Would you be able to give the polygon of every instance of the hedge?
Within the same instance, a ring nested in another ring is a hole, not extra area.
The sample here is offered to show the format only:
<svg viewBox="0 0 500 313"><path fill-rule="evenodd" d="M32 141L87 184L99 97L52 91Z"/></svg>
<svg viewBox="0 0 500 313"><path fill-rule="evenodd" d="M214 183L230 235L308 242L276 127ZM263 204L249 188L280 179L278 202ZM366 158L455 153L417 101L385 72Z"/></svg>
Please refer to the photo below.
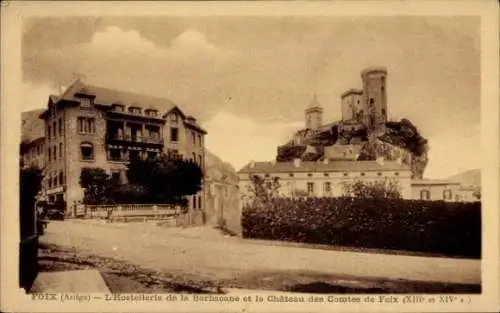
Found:
<svg viewBox="0 0 500 313"><path fill-rule="evenodd" d="M382 249L399 250L441 254L459 257L481 258L481 202L468 203L395 199L324 198L291 199L285 198L276 198L265 202L256 201L244 207L242 218L243 237L248 238L276 240Z"/></svg>

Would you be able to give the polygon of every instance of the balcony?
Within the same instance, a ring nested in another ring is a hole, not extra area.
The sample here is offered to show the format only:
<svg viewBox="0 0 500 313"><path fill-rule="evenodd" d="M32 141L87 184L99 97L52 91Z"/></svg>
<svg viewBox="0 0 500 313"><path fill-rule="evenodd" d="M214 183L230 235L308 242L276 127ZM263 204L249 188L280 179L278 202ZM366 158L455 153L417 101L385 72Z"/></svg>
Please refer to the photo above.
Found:
<svg viewBox="0 0 500 313"><path fill-rule="evenodd" d="M133 135L118 135L108 134L106 137L109 142L113 141L117 141L133 143L153 144L156 145L163 145L163 139L159 137L149 137Z"/></svg>

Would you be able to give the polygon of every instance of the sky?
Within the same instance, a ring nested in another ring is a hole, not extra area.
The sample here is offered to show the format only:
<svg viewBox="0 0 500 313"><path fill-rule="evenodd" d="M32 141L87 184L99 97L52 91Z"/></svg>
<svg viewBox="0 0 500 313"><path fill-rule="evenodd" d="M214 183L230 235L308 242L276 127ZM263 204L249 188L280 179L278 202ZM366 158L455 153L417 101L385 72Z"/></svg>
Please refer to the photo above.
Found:
<svg viewBox="0 0 500 313"><path fill-rule="evenodd" d="M46 106L48 94L58 94L61 87L68 86L78 75L90 84L165 97L175 102L187 113L195 115L208 133L206 140L207 148L238 169L252 160L265 161L275 158L277 146L288 141L295 130L304 127L304 111L315 94L323 107L325 123L340 118L340 94L350 88L361 88L361 71L367 66L385 66L388 70L387 85L389 118L395 121L405 117L412 121L430 142L430 161L423 176L431 178L443 178L479 166L476 154L480 147L480 52L479 19L474 17L402 16L384 17L280 16L116 17L32 17L23 24L22 59L23 80L22 111Z"/></svg>

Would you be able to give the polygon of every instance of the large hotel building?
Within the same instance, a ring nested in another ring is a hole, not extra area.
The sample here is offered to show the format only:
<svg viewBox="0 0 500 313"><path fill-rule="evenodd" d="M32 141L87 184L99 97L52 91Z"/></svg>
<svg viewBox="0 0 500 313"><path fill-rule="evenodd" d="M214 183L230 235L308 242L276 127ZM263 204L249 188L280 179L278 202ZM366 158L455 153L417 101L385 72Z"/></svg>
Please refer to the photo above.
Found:
<svg viewBox="0 0 500 313"><path fill-rule="evenodd" d="M37 141L34 149L26 149L29 157L24 156L25 163L44 162L44 179L41 192L50 202L65 201L68 207L83 200L83 189L78 185L82 167L99 167L104 169L111 175L125 180L126 163L133 158L153 158L162 152L173 152L195 161L204 169L205 150L204 145L204 137L207 133L197 122L194 117L186 115L178 106L166 99L159 98L89 85L78 80L59 96L49 96L48 107L40 116L45 126L45 136ZM190 208L202 210L204 205L204 189L197 194L189 197Z"/></svg>

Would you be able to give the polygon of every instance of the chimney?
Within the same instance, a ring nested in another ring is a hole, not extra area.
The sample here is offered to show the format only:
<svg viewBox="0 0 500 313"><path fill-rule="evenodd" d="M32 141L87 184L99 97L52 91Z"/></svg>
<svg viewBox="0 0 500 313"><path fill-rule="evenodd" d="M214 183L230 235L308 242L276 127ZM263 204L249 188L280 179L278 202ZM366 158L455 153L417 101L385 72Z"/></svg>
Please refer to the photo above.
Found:
<svg viewBox="0 0 500 313"><path fill-rule="evenodd" d="M301 160L299 158L295 158L293 162L294 162L294 166L297 168L300 167Z"/></svg>
<svg viewBox="0 0 500 313"><path fill-rule="evenodd" d="M253 160L249 162L251 163L249 164L250 168L254 168L255 167L255 163Z"/></svg>
<svg viewBox="0 0 500 313"><path fill-rule="evenodd" d="M271 162L271 163L274 167L276 164L276 159L273 159Z"/></svg>

